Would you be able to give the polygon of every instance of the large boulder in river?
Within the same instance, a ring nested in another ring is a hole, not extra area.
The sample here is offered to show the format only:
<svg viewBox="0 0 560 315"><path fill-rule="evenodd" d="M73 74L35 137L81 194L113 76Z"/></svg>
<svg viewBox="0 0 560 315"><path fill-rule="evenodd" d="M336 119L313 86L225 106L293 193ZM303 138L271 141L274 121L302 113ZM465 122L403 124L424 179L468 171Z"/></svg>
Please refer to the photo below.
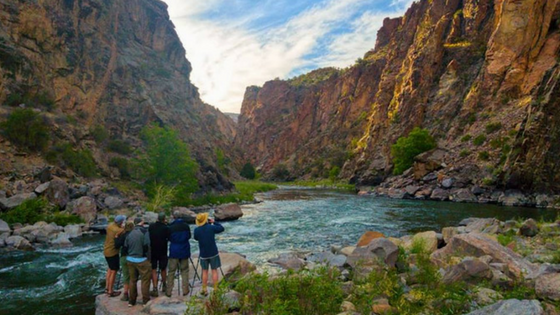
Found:
<svg viewBox="0 0 560 315"><path fill-rule="evenodd" d="M500 263L505 265L507 275L515 279L520 280L525 277L529 278L534 276L538 270L537 266L527 261L521 256L510 249L501 245L496 241L491 239L480 233L471 233L467 234L460 234L453 237L445 247L436 251L430 256L433 263L440 267L447 267L449 261L454 257L466 257L470 256L475 257L489 256L492 257L492 263Z"/></svg>
<svg viewBox="0 0 560 315"><path fill-rule="evenodd" d="M65 208L70 199L69 189L68 188L68 184L63 180L59 178L54 178L50 183L44 194L50 202L57 206L61 208Z"/></svg>
<svg viewBox="0 0 560 315"><path fill-rule="evenodd" d="M51 245L57 247L70 247L74 245L72 243L69 239L69 235L65 233L59 233L57 237L53 240L51 241Z"/></svg>
<svg viewBox="0 0 560 315"><path fill-rule="evenodd" d="M26 239L20 236L10 236L5 241L7 246L22 250L32 250L34 249L30 242Z"/></svg>
<svg viewBox="0 0 560 315"><path fill-rule="evenodd" d="M356 246L366 246L373 240L379 238L384 238L385 236L384 234L379 232L373 231L366 231L360 238Z"/></svg>
<svg viewBox="0 0 560 315"><path fill-rule="evenodd" d="M64 232L68 237L69 238L76 238L82 236L82 231L81 226L77 224L72 224L74 225L68 225L64 227Z"/></svg>
<svg viewBox="0 0 560 315"><path fill-rule="evenodd" d="M190 224L194 224L195 223L197 214L193 211L187 208L183 207L175 207L172 209L172 213L175 218L179 217L183 219L186 223Z"/></svg>
<svg viewBox="0 0 560 315"><path fill-rule="evenodd" d="M471 312L465 315L545 315L544 311L539 301L537 300L523 300L512 299L508 300L503 300L491 305L485 307L481 309Z"/></svg>
<svg viewBox="0 0 560 315"><path fill-rule="evenodd" d="M70 212L77 215L81 218L87 223L91 222L96 219L97 213L97 206L96 202L93 198L88 196L84 196L77 199L69 203L68 207Z"/></svg>
<svg viewBox="0 0 560 315"><path fill-rule="evenodd" d="M240 206L238 204L232 203L228 203L230 204L221 205L216 208L214 214L215 219L218 221L229 221L236 220L243 216L243 213Z"/></svg>

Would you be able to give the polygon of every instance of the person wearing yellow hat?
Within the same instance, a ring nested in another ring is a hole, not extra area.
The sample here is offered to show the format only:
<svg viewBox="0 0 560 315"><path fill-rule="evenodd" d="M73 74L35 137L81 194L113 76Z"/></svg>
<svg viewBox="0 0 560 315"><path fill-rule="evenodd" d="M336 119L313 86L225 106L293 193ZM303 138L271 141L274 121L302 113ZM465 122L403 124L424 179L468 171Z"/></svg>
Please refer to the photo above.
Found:
<svg viewBox="0 0 560 315"><path fill-rule="evenodd" d="M197 226L194 232L194 239L199 242L199 258L202 270L202 290L201 294L207 295L208 271L210 266L212 270L212 279L215 290L217 288L218 280L218 270L221 266L221 263L218 250L215 239L215 235L221 233L225 230L223 226L212 219L208 217L208 213L199 213L196 218L195 222Z"/></svg>

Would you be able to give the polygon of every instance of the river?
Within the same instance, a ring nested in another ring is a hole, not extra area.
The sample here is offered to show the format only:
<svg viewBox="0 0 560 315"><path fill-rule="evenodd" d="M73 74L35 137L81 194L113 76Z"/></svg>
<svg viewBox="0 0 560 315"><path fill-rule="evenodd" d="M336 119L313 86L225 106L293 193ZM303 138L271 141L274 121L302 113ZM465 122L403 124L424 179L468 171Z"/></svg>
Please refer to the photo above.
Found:
<svg viewBox="0 0 560 315"><path fill-rule="evenodd" d="M400 236L418 231L433 230L440 231L442 227L455 225L461 220L468 217L495 217L501 220L520 218L555 219L557 211L529 208L502 207L493 205L463 204L443 202L401 200L357 196L353 194L336 191L284 187L278 190L259 195L262 203L243 206L244 216L238 221L223 223L227 231L218 236L218 245L221 250L243 253L252 262L263 268L268 268L267 260L280 254L294 251L303 252L327 250L332 245L354 245L365 230L373 230L381 232L388 236ZM34 252L0 251L0 314L94 314L94 297L103 291L106 265L102 253L103 236L90 236L74 240L75 247L64 249L39 249ZM191 241L191 246L196 246L196 241Z"/></svg>

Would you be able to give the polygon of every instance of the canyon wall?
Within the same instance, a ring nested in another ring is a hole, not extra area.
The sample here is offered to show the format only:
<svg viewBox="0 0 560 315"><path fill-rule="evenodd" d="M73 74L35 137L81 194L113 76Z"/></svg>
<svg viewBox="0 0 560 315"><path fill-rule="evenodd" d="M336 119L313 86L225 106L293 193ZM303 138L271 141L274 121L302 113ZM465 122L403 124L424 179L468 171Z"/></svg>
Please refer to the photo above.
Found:
<svg viewBox="0 0 560 315"><path fill-rule="evenodd" d="M560 56L560 2L556 0L421 0L414 3L401 18L385 19L374 47L353 65L345 69L321 69L287 81L277 80L266 82L263 87L249 87L246 92L239 121L236 144L244 149L248 158L265 173L281 162L286 164L293 177L326 177L333 167L342 167L340 176L358 184L375 185L386 179L392 172L391 146L400 137L405 136L415 127L426 128L446 152L442 164L447 172L467 169L470 182L530 190L560 190L557 158L560 148L559 104Z"/></svg>

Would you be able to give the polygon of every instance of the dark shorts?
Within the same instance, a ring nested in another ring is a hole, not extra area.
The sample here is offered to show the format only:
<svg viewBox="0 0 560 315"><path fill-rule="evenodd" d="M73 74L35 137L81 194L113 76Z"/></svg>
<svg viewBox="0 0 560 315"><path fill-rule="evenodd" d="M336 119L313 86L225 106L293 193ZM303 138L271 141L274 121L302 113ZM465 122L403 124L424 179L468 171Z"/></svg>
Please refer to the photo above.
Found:
<svg viewBox="0 0 560 315"><path fill-rule="evenodd" d="M153 253L151 259L152 270L157 270L159 265L159 270L166 270L168 263L168 258L166 254L157 255L153 255Z"/></svg>
<svg viewBox="0 0 560 315"><path fill-rule="evenodd" d="M211 258L200 258L200 260L201 268L204 270L208 270L208 269L210 265L211 269L217 269L221 267L221 261L219 255L217 255Z"/></svg>
<svg viewBox="0 0 560 315"><path fill-rule="evenodd" d="M119 255L114 255L116 256L109 257L105 257L106 260L108 265L109 269L114 271L118 271L120 267L120 260Z"/></svg>

